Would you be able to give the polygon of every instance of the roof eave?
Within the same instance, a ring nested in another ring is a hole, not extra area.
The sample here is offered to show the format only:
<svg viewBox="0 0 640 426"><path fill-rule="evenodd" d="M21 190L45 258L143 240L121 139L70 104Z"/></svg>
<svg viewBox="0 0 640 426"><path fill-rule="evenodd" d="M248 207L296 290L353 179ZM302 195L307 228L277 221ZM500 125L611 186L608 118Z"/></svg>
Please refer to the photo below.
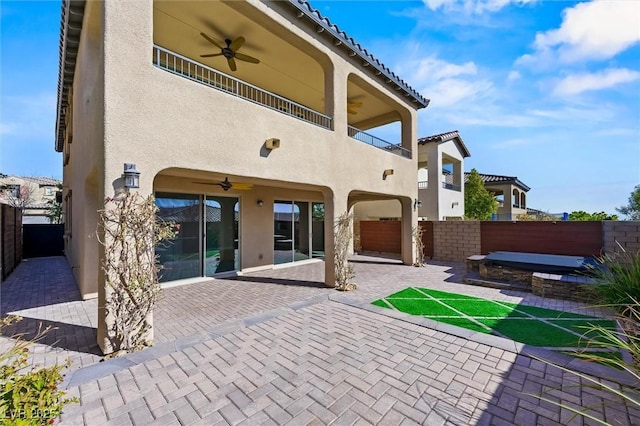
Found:
<svg viewBox="0 0 640 426"><path fill-rule="evenodd" d="M350 56L357 56L362 62L362 68L371 68L372 73L387 84L394 83L399 90L403 90L406 97L410 97L412 102L416 104L416 109L426 108L429 104L430 100L425 98L396 75L371 54L364 49L343 31L339 30L335 24L332 25L327 18L322 16L318 10L312 8L310 4L305 0L288 0L294 7L304 15L298 15L298 18L305 16L322 29L322 32L327 32L334 40L336 46L345 45L350 51Z"/></svg>
<svg viewBox="0 0 640 426"><path fill-rule="evenodd" d="M61 18L59 64L57 107L55 127L55 150L60 153L63 149L64 137L64 124L65 116L62 111L68 104L68 97L69 88L73 83L77 53L84 14L85 0L63 0L61 7Z"/></svg>

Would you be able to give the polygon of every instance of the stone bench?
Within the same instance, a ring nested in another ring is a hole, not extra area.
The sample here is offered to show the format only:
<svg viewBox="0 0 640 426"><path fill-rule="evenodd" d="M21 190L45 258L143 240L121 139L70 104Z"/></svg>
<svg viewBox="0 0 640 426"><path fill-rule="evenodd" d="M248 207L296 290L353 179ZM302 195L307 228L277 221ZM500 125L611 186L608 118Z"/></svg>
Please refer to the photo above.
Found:
<svg viewBox="0 0 640 426"><path fill-rule="evenodd" d="M473 255L466 258L466 271L469 272L479 272L479 268L481 263L484 261L485 257L484 255Z"/></svg>
<svg viewBox="0 0 640 426"><path fill-rule="evenodd" d="M533 294L544 297L573 300L574 301L585 301L587 297L586 286L590 286L594 284L594 280L590 278L586 277L567 275L562 275L536 272L532 274L532 290Z"/></svg>

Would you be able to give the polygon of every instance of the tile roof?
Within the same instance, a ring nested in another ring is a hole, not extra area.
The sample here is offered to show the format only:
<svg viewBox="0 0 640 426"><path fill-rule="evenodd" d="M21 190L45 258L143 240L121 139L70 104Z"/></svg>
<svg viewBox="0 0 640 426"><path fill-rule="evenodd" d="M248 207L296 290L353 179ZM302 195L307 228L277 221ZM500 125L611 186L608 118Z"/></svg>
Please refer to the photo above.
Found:
<svg viewBox="0 0 640 426"><path fill-rule="evenodd" d="M334 46L344 46L351 50L352 56L358 55L362 60L362 67L369 68L376 77L383 80L386 84L395 83L397 90L403 90L406 97L411 97L413 102L419 104L419 108L423 108L428 106L430 100L425 98L371 54L344 31L325 17L306 0L289 0L291 4L318 25L323 30L318 32L328 32L334 39Z"/></svg>
<svg viewBox="0 0 640 426"><path fill-rule="evenodd" d="M489 184L496 183L500 184L504 183L505 184L510 183L518 186L525 191L529 191L531 189L527 185L520 181L517 177L513 176L493 175L489 174L485 174L479 173L481 179L485 184ZM465 182L469 181L468 180L469 172L465 172Z"/></svg>
<svg viewBox="0 0 640 426"><path fill-rule="evenodd" d="M26 181L32 182L39 185L40 186L55 186L62 183L60 180L54 178L44 177L19 177L22 179Z"/></svg>
<svg viewBox="0 0 640 426"><path fill-rule="evenodd" d="M458 130L448 132L434 135L421 138L418 139L418 145L423 145L434 142L437 143L441 143L456 139L458 140L461 151L465 157L470 157L471 155L469 151L464 142L460 136Z"/></svg>

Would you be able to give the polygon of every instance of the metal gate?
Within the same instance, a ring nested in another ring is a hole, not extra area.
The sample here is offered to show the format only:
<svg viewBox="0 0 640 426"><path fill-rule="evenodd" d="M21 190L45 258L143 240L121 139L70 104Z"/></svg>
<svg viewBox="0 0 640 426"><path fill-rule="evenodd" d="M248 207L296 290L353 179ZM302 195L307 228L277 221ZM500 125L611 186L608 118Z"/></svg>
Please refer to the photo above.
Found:
<svg viewBox="0 0 640 426"><path fill-rule="evenodd" d="M52 256L62 256L64 249L64 242L63 238L64 232L64 224L23 224L23 258L45 257Z"/></svg>

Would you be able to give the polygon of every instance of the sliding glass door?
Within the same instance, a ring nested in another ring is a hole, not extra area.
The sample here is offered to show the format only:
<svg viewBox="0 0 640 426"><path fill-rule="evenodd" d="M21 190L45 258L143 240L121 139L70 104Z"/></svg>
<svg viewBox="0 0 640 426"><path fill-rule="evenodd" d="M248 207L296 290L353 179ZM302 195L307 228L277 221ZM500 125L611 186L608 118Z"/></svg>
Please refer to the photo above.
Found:
<svg viewBox="0 0 640 426"><path fill-rule="evenodd" d="M159 210L157 214L159 218L175 224L176 238L156 246L156 253L162 266L160 282L164 282L196 277L209 276L239 269L238 242L238 227L239 207L238 198L168 193L156 193L156 204Z"/></svg>
<svg viewBox="0 0 640 426"><path fill-rule="evenodd" d="M322 211L322 222L324 218L324 209L322 204L296 201L274 201L274 264L287 263L304 260L314 257L324 257L324 227L315 223L318 212ZM319 232L323 236L317 236Z"/></svg>
<svg viewBox="0 0 640 426"><path fill-rule="evenodd" d="M207 196L205 203L205 221L206 225L205 230L205 276L211 276L217 273L236 270L239 268L238 261L238 214L239 204L237 198Z"/></svg>

